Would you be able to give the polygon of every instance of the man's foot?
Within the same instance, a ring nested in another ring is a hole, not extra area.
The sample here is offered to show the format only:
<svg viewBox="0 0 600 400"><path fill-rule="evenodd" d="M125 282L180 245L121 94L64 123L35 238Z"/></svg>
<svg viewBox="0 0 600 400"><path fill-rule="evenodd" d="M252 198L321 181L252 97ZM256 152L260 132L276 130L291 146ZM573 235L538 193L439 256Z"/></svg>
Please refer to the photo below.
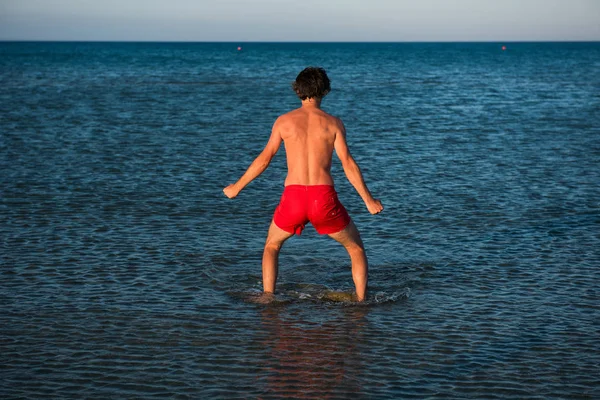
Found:
<svg viewBox="0 0 600 400"><path fill-rule="evenodd" d="M366 299L366 295L360 299L356 293L352 293L352 301L357 302L364 302Z"/></svg>
<svg viewBox="0 0 600 400"><path fill-rule="evenodd" d="M256 302L259 304L268 304L274 301L275 300L275 296L274 293L268 292L264 292L257 298Z"/></svg>

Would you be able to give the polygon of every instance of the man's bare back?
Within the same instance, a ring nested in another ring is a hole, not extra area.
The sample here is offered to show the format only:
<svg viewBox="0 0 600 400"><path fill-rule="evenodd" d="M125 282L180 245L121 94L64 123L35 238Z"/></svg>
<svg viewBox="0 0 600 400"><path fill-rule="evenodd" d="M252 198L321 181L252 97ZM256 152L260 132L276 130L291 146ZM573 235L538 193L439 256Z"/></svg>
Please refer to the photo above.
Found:
<svg viewBox="0 0 600 400"><path fill-rule="evenodd" d="M284 142L287 161L288 172L285 182L285 186L294 184L307 185L333 185L333 180L330 173L335 140L343 130L343 126L340 120L326 113L315 106L307 105L281 116L276 122L274 127L279 133Z"/></svg>
<svg viewBox="0 0 600 400"><path fill-rule="evenodd" d="M263 256L263 288L266 295L274 294L278 270L278 254L284 242L293 235L302 231L305 222L311 221L319 233L327 234L345 247L352 261L352 274L356 289L356 299L362 301L366 298L368 266L363 244L358 230L337 198L333 185L333 179L330 173L334 149L339 158L347 178L358 192L371 214L377 214L383 210L381 202L373 198L364 181L360 169L351 155L346 142L346 132L342 121L320 109L321 98L329 92L329 80L324 70L310 67L300 73L293 87L302 101L302 106L279 117L274 124L269 140L263 150L256 158L237 182L226 187L223 191L228 198L235 198L243 188L266 169L283 142L285 147L288 171L284 184L287 190L300 185L313 195L324 197L317 192L324 192L327 199L331 199L334 203L322 204L323 208L316 211L299 210L298 207L309 207L306 203L307 199L287 201L287 208L291 207L295 209L286 213L279 208L283 206L283 198L275 213L279 221L274 218L268 233ZM314 205L318 204L319 200L315 198ZM300 220L292 221L299 216Z"/></svg>

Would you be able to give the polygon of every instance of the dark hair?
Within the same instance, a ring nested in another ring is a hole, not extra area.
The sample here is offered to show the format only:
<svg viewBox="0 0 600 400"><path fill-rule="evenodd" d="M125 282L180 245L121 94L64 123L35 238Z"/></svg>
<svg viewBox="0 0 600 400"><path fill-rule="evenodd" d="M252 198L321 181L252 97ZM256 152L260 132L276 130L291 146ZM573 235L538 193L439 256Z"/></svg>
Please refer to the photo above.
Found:
<svg viewBox="0 0 600 400"><path fill-rule="evenodd" d="M322 98L331 90L330 85L330 81L324 69L320 67L308 67L299 73L292 85L292 87L300 99L304 100L308 98Z"/></svg>

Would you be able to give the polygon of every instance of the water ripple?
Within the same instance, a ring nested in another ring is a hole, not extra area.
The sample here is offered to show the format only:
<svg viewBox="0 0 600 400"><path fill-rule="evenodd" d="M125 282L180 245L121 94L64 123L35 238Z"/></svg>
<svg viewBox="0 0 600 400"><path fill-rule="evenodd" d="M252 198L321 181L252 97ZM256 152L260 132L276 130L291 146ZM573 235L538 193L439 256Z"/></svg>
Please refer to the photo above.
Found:
<svg viewBox="0 0 600 400"><path fill-rule="evenodd" d="M0 43L0 305L1 398L451 398L530 399L599 398L600 266L600 139L598 101L600 47L595 43L512 44L505 53L492 44L248 44L241 55L228 43ZM387 207L377 218L369 215L335 159L333 173L339 195L361 232L370 262L370 294L365 304L351 302L353 286L348 256L337 243L317 235L311 227L285 244L281 256L277 298L272 304L256 304L262 290L260 263L266 231L280 194L286 167L282 149L267 171L231 202L220 190L239 176L264 145L276 116L298 104L289 86L300 68L311 63L327 67L334 86L323 105L345 121L350 146L372 190Z"/></svg>

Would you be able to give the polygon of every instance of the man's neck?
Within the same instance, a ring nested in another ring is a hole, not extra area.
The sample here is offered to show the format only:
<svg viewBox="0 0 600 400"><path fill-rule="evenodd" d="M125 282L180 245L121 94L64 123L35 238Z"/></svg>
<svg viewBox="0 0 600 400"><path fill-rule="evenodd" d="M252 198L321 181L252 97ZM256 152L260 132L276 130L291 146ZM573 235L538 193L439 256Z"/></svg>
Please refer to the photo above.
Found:
<svg viewBox="0 0 600 400"><path fill-rule="evenodd" d="M304 100L302 100L302 108L307 108L320 109L321 99L319 98L308 98Z"/></svg>

